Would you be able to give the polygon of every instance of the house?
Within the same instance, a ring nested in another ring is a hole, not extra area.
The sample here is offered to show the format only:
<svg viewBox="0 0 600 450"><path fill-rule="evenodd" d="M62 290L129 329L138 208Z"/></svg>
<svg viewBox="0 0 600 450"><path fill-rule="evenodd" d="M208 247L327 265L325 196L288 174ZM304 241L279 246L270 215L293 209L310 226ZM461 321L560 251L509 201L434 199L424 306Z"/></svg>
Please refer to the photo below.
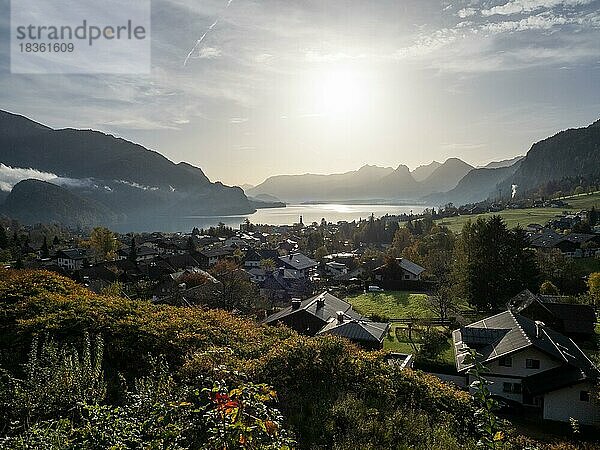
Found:
<svg viewBox="0 0 600 450"><path fill-rule="evenodd" d="M252 268L247 268L245 269L248 274L249 274L251 282L258 283L264 282L268 274L267 270L264 269L260 267L250 267Z"/></svg>
<svg viewBox="0 0 600 450"><path fill-rule="evenodd" d="M344 337L367 349L381 349L383 345L383 340L389 329L389 323L383 323L373 322L363 317L352 309L352 305L334 296L327 292L323 292L306 300L293 299L290 306L266 318L263 323L271 325L284 324L302 334L313 336L321 334L331 334Z"/></svg>
<svg viewBox="0 0 600 450"><path fill-rule="evenodd" d="M508 305L509 309L516 313L533 320L537 320L542 322L547 326L574 339L589 339L595 335L596 314L593 307L589 305L566 303L560 302L561 297L536 295L528 290L524 290L510 300Z"/></svg>
<svg viewBox="0 0 600 450"><path fill-rule="evenodd" d="M276 263L284 268L292 270L296 272L300 278L308 278L312 272L318 265L318 263L310 258L309 258L301 253L295 253L279 257Z"/></svg>
<svg viewBox="0 0 600 450"><path fill-rule="evenodd" d="M58 250L55 255L56 262L59 267L66 270L72 271L81 269L88 262L87 253L87 249L77 248L70 248L72 249Z"/></svg>
<svg viewBox="0 0 600 450"><path fill-rule="evenodd" d="M233 255L235 250L231 247L214 247L209 249L204 249L199 252L195 254L196 259L200 262L201 266L206 269L215 265L218 261L223 260L230 259Z"/></svg>
<svg viewBox="0 0 600 450"><path fill-rule="evenodd" d="M262 261L267 260L272 260L275 264L279 257L279 253L275 250L263 249L258 249L250 248L246 253L244 257L244 268L260 267Z"/></svg>
<svg viewBox="0 0 600 450"><path fill-rule="evenodd" d="M348 273L348 270L345 264L333 261L325 263L325 271L328 276L332 277L336 277L344 275Z"/></svg>
<svg viewBox="0 0 600 450"><path fill-rule="evenodd" d="M466 374L469 387L474 379L468 372L472 366L467 357L470 349L476 350L481 356L481 361L490 371L484 375L491 383L489 388L492 395L522 405L538 409L544 419L567 422L572 418L583 424L600 424L600 406L598 400L591 394L600 376L600 372L575 343L569 338L547 327L541 322L535 321L508 310L454 331L453 336L456 366L459 373Z"/></svg>
<svg viewBox="0 0 600 450"><path fill-rule="evenodd" d="M259 283L259 290L261 296L268 299L275 304L287 303L293 298L299 297L303 298L309 295L313 292L313 286L311 281L307 278L301 277L294 271L288 269L281 268L265 273L265 279Z"/></svg>
<svg viewBox="0 0 600 450"><path fill-rule="evenodd" d="M389 267L386 265L379 266L373 270L373 276L376 281L417 281L421 280L421 276L425 269L417 264L405 258L396 258L400 272L397 274L389 274ZM395 278L391 280L390 276Z"/></svg>
<svg viewBox="0 0 600 450"><path fill-rule="evenodd" d="M316 335L329 334L344 337L358 344L365 349L371 349L375 350L383 348L383 341L390 329L390 323L386 322L375 322L365 319L356 319L348 317L346 314L340 311L334 317L330 318L328 322Z"/></svg>
<svg viewBox="0 0 600 450"><path fill-rule="evenodd" d="M147 245L143 245L136 248L136 262L146 261L150 260L156 257L158 253L155 249ZM118 260L124 260L129 259L129 257L131 250L128 246L118 251Z"/></svg>

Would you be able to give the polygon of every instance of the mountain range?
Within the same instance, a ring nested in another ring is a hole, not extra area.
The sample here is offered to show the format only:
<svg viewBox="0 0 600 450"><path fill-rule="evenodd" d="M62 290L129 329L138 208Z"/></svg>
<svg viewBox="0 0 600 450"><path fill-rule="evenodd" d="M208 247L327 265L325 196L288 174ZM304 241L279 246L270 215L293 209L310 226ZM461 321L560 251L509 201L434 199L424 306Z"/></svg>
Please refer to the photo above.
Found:
<svg viewBox="0 0 600 450"><path fill-rule="evenodd" d="M272 195L285 201L342 201L368 199L384 199L388 201L413 201L437 206L452 203L459 205L491 199L511 197L513 186L521 193L525 193L546 183L572 177L600 177L600 120L586 127L566 130L534 144L525 156L519 156L505 160L492 162L482 167L475 168L457 158L451 158L442 163L435 161L427 165L420 166L411 172L407 166L401 165L396 169L366 166L356 171L330 175L281 175L269 178L261 184L247 191L251 195Z"/></svg>
<svg viewBox="0 0 600 450"><path fill-rule="evenodd" d="M22 173L47 183L23 182L16 184L2 206L2 212L27 223L34 221L51 221L57 219L69 225L88 225L96 223L138 222L161 217L207 215L243 214L254 212L256 205L247 198L241 188L211 182L200 168L183 162L176 164L158 153L126 140L92 130L53 129L16 114L0 111L0 160L3 179L15 179ZM7 182L0 185L5 191Z"/></svg>
<svg viewBox="0 0 600 450"><path fill-rule="evenodd" d="M357 170L339 174L325 175L308 174L300 175L282 175L270 177L259 185L246 191L248 195L255 197L259 195L271 195L288 202L370 200L379 199L405 201L416 199L435 192L447 191L455 187L462 178L474 168L457 158L451 158L443 163L434 162L426 166L422 166L411 172L407 166L401 165L394 169L387 167L382 167L366 165ZM416 177L412 174L417 173Z"/></svg>
<svg viewBox="0 0 600 450"><path fill-rule="evenodd" d="M257 186L231 187L211 182L201 169L185 162L176 164L156 152L121 138L91 130L53 129L19 115L0 111L0 213L28 223L47 222L61 222L69 226L113 225L125 224L133 230L137 225L162 218L183 218L193 216L245 215L254 212L258 207L279 206L278 200L291 202L372 201L409 201L438 206L451 202L458 205L509 196L516 185L519 193L526 193L546 183L579 177L600 177L600 120L586 127L566 130L534 144L525 156L492 163L476 168L456 158L421 166L412 171L402 164L395 168L366 165L355 171L328 175L309 174L272 176Z"/></svg>

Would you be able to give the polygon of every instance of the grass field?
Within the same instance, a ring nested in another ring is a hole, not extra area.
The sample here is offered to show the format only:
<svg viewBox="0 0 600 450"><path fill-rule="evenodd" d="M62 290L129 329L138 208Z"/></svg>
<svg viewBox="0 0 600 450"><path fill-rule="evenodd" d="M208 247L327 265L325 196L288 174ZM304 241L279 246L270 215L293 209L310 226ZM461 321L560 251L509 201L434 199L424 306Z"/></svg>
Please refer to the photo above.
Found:
<svg viewBox="0 0 600 450"><path fill-rule="evenodd" d="M369 293L352 296L345 300L352 304L356 311L365 316L370 316L375 314L381 317L394 318L431 318L435 315L429 308L426 294L418 294L402 291L389 291L381 293Z"/></svg>
<svg viewBox="0 0 600 450"><path fill-rule="evenodd" d="M568 203L572 208L576 210L585 209L590 209L593 205L596 209L600 209L600 192L593 192L595 193L582 194L575 196L565 197L561 199Z"/></svg>
<svg viewBox="0 0 600 450"><path fill-rule="evenodd" d="M531 208L527 209L505 210L494 213L487 213L476 215L469 215L447 218L437 221L438 224L446 226L454 232L460 232L467 221L474 221L479 217L487 218L496 215L501 216L510 228L514 228L518 225L524 227L532 223L544 225L549 220L561 214L562 210L554 208Z"/></svg>
<svg viewBox="0 0 600 450"><path fill-rule="evenodd" d="M518 225L525 226L531 223L545 225L547 221L564 212L559 208L531 208L526 209L506 210L495 213L487 213L476 215L468 215L449 218L438 220L437 223L446 226L455 232L460 232L465 223L469 220L475 221L479 216L486 218L495 215L500 215L511 229ZM584 209L589 209L594 205L596 209L600 209L600 192L593 192L595 193L566 197L562 199L570 205L573 211L578 211Z"/></svg>

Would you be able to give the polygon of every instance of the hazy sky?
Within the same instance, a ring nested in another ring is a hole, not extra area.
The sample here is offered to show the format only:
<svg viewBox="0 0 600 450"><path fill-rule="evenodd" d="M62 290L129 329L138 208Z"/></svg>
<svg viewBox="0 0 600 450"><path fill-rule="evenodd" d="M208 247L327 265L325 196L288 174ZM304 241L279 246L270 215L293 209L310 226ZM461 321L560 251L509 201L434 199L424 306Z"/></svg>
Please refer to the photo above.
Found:
<svg viewBox="0 0 600 450"><path fill-rule="evenodd" d="M0 107L54 126L99 129L139 142L177 162L184 160L200 166L210 178L231 184L258 183L271 174L350 171L368 163L395 167L402 163L410 167L455 156L475 165L526 153L532 143L565 128L587 125L600 117L600 0L408 0L233 0L228 8L228 0L152 0L152 74L147 76L10 75L8 52L9 0L0 0ZM217 22L184 67L186 56L216 18Z"/></svg>

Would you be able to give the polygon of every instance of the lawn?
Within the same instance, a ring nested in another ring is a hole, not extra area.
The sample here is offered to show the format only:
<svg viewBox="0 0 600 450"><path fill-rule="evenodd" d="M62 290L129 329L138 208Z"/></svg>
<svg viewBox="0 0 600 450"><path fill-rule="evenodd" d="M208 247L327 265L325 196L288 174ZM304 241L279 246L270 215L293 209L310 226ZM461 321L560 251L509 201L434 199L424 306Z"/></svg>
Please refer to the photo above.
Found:
<svg viewBox="0 0 600 450"><path fill-rule="evenodd" d="M487 213L476 215L468 215L442 219L437 221L437 223L446 226L455 232L460 232L465 223L469 220L475 220L479 217L487 218L497 214L502 217L510 228L514 228L518 225L524 227L531 223L545 225L547 221L564 212L559 208L529 208L527 209L505 210L494 213ZM583 194L575 196L565 197L561 199L568 203L573 211L578 211L584 209L589 209L593 206L600 210L600 192L595 192L590 194Z"/></svg>
<svg viewBox="0 0 600 450"><path fill-rule="evenodd" d="M583 276L588 275L594 272L600 272L600 259L593 257L586 258L572 258L573 264L578 272Z"/></svg>
<svg viewBox="0 0 600 450"><path fill-rule="evenodd" d="M467 221L470 220L474 221L479 217L488 218L492 216L497 215L503 218L509 228L513 228L519 225L524 227L532 223L544 225L551 219L561 214L562 210L554 208L531 208L527 209L513 209L492 213L487 213L476 215L467 215L441 219L437 221L438 224L446 226L454 232L460 232Z"/></svg>
<svg viewBox="0 0 600 450"><path fill-rule="evenodd" d="M593 206L597 209L600 209L600 192L596 192L592 193L589 193L568 197L562 199L569 204L574 210L589 209Z"/></svg>
<svg viewBox="0 0 600 450"><path fill-rule="evenodd" d="M352 304L356 311L365 316L377 315L381 317L394 318L430 318L435 317L435 313L430 310L428 303L426 294L417 294L404 291L390 291L381 293L367 293L351 296L345 300Z"/></svg>

